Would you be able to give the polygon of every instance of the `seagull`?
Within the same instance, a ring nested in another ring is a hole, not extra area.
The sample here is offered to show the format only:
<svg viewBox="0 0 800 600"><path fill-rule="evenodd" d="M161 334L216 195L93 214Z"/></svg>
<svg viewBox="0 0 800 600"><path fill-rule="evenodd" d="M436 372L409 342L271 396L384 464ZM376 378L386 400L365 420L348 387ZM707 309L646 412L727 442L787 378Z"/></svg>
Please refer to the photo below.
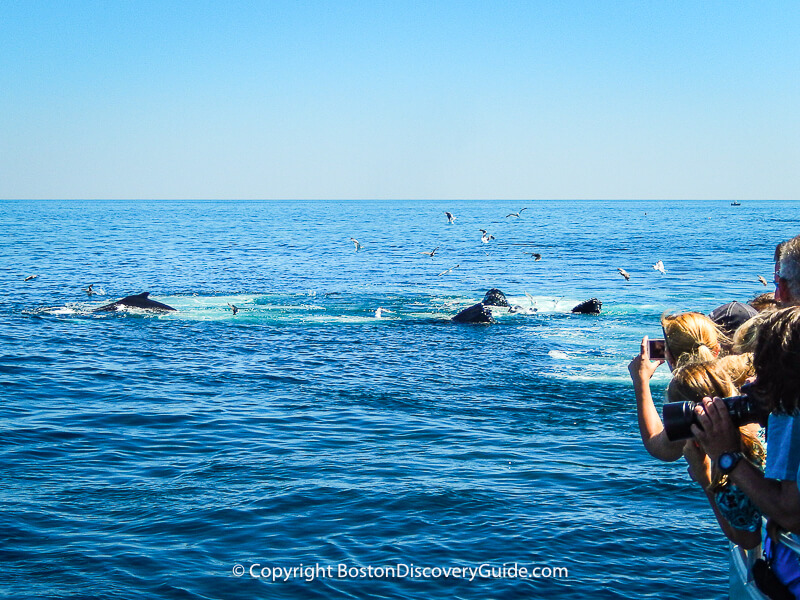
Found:
<svg viewBox="0 0 800 600"><path fill-rule="evenodd" d="M449 269L438 274L437 276L442 276L449 273L460 266L459 264L458 264L453 267Z"/></svg>
<svg viewBox="0 0 800 600"><path fill-rule="evenodd" d="M432 250L433 251L427 252L423 251L418 253L429 255L431 257L433 257L438 249L439 248L437 245L437 247Z"/></svg>
<svg viewBox="0 0 800 600"><path fill-rule="evenodd" d="M485 230L483 229L479 229L482 233L481 240L484 243L489 243L490 240L495 239L495 236L494 236L490 234Z"/></svg>
<svg viewBox="0 0 800 600"><path fill-rule="evenodd" d="M526 252L525 254L529 254L533 257L535 261L538 261L542 259L542 255L539 253L532 252L530 253Z"/></svg>
<svg viewBox="0 0 800 600"><path fill-rule="evenodd" d="M766 280L763 276L759 275L758 278L758 280L763 284L761 285L767 286L768 284Z"/></svg>
<svg viewBox="0 0 800 600"><path fill-rule="evenodd" d="M236 315L239 309L236 306L229 303L226 304L231 308L233 315Z"/></svg>
<svg viewBox="0 0 800 600"><path fill-rule="evenodd" d="M526 295L530 302L532 307L536 307L536 303L532 295L525 291L525 295Z"/></svg>
<svg viewBox="0 0 800 600"><path fill-rule="evenodd" d="M26 277L25 277L23 281L27 282L32 280L38 277L38 275L30 275Z"/></svg>
<svg viewBox="0 0 800 600"><path fill-rule="evenodd" d="M456 217L451 213L447 211L445 211L445 214L448 220L449 225L450 224L453 224L456 219Z"/></svg>
<svg viewBox="0 0 800 600"><path fill-rule="evenodd" d="M519 211L515 213L511 213L507 215L506 214L506 218L511 217L521 218L519 214L528 208L526 207L519 210Z"/></svg>
<svg viewBox="0 0 800 600"><path fill-rule="evenodd" d="M350 237L350 241L351 241L354 243L355 247L355 251L359 251L362 247L362 246L359 241L352 237Z"/></svg>
<svg viewBox="0 0 800 600"><path fill-rule="evenodd" d="M624 269L620 268L617 269L620 275L624 277L626 281L629 281L630 280L630 276Z"/></svg>
<svg viewBox="0 0 800 600"><path fill-rule="evenodd" d="M90 284L87 289L83 290L90 296L98 293L93 290L93 284Z"/></svg>
<svg viewBox="0 0 800 600"><path fill-rule="evenodd" d="M560 302L562 298L563 300L563 296L557 299L554 299L554 309L557 309L558 307L559 302Z"/></svg>
<svg viewBox="0 0 800 600"><path fill-rule="evenodd" d="M653 267L653 269L658 271L663 275L666 273L662 260L658 260L652 267Z"/></svg>

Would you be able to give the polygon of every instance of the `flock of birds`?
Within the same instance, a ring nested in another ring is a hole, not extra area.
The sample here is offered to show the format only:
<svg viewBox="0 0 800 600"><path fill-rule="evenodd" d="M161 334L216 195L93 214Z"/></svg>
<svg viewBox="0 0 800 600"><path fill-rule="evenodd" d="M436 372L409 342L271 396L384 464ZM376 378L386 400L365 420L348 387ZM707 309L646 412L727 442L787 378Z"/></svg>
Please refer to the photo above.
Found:
<svg viewBox="0 0 800 600"><path fill-rule="evenodd" d="M480 228L481 235L480 239L482 243L487 244L497 238L492 234L490 234L487 230ZM666 270L662 260L659 260L651 267L665 276ZM356 253L365 247L355 237L349 237L350 240L354 245ZM448 211L443 211L449 224L454 224L457 218L454 214ZM528 208L524 207L518 211L507 214L506 218L513 217L517 219L521 219L521 213ZM422 251L418 254L423 254L433 258L441 246L437 246L432 251ZM631 278L630 274L622 268L617 268L619 273L627 282ZM542 260L542 254L537 252L525 252L533 257L535 262ZM459 264L438 274L438 276L444 276L460 266ZM763 277L759 275L759 280L765 285L767 285Z"/></svg>

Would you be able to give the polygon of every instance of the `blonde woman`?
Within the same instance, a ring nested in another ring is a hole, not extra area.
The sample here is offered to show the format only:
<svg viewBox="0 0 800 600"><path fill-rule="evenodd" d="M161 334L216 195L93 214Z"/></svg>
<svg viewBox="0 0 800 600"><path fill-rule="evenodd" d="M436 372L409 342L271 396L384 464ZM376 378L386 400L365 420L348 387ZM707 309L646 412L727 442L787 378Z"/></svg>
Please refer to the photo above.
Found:
<svg viewBox="0 0 800 600"><path fill-rule="evenodd" d="M703 314L695 312L686 312L672 315L666 314L661 316L661 323L666 343L666 356L668 365L671 369L692 362L697 362L713 360L719 355L725 338L718 327L710 318Z"/></svg>
<svg viewBox="0 0 800 600"><path fill-rule="evenodd" d="M688 464L691 476L702 488L724 533L728 539L746 549L754 548L761 543L761 513L745 494L729 481L716 465L712 463L694 439L682 440L682 453ZM722 367L719 361L690 364L675 370L667 391L667 401L672 402L699 402L705 397L726 397L736 395L738 391L730 376ZM765 454L764 448L758 438L759 428L756 423L739 427L743 457L760 469L764 468Z"/></svg>
<svg viewBox="0 0 800 600"><path fill-rule="evenodd" d="M632 379L637 405L638 420L641 437L646 450L654 457L664 461L676 461L683 455L682 443L670 442L666 436L660 415L653 402L650 387L650 380L658 366L666 362L670 370L686 364L714 360L720 353L722 335L711 319L703 314L694 312L688 312L672 315L663 315L661 321L665 342L665 360L650 360L647 335L642 340L640 352L627 366Z"/></svg>

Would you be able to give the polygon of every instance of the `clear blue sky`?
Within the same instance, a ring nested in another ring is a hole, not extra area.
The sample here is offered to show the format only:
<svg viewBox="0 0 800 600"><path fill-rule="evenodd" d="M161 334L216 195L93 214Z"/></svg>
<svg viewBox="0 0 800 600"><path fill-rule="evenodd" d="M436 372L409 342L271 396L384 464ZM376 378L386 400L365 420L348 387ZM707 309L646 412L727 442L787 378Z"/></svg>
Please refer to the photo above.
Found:
<svg viewBox="0 0 800 600"><path fill-rule="evenodd" d="M800 199L800 2L555 0L551 2L371 1L69 1L4 0L0 4L0 198L768 198Z"/></svg>

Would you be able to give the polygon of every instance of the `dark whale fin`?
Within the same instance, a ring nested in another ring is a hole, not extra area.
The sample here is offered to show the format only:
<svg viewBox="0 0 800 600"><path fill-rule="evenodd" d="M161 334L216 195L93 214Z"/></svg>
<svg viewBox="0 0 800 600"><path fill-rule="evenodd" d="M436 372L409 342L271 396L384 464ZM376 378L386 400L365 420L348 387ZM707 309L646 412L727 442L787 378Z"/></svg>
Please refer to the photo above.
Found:
<svg viewBox="0 0 800 600"><path fill-rule="evenodd" d="M132 307L150 310L165 311L177 311L174 308L165 304L149 299L149 292L143 292L139 294L127 296L110 304L97 308L92 312L111 311L115 310L119 307Z"/></svg>

